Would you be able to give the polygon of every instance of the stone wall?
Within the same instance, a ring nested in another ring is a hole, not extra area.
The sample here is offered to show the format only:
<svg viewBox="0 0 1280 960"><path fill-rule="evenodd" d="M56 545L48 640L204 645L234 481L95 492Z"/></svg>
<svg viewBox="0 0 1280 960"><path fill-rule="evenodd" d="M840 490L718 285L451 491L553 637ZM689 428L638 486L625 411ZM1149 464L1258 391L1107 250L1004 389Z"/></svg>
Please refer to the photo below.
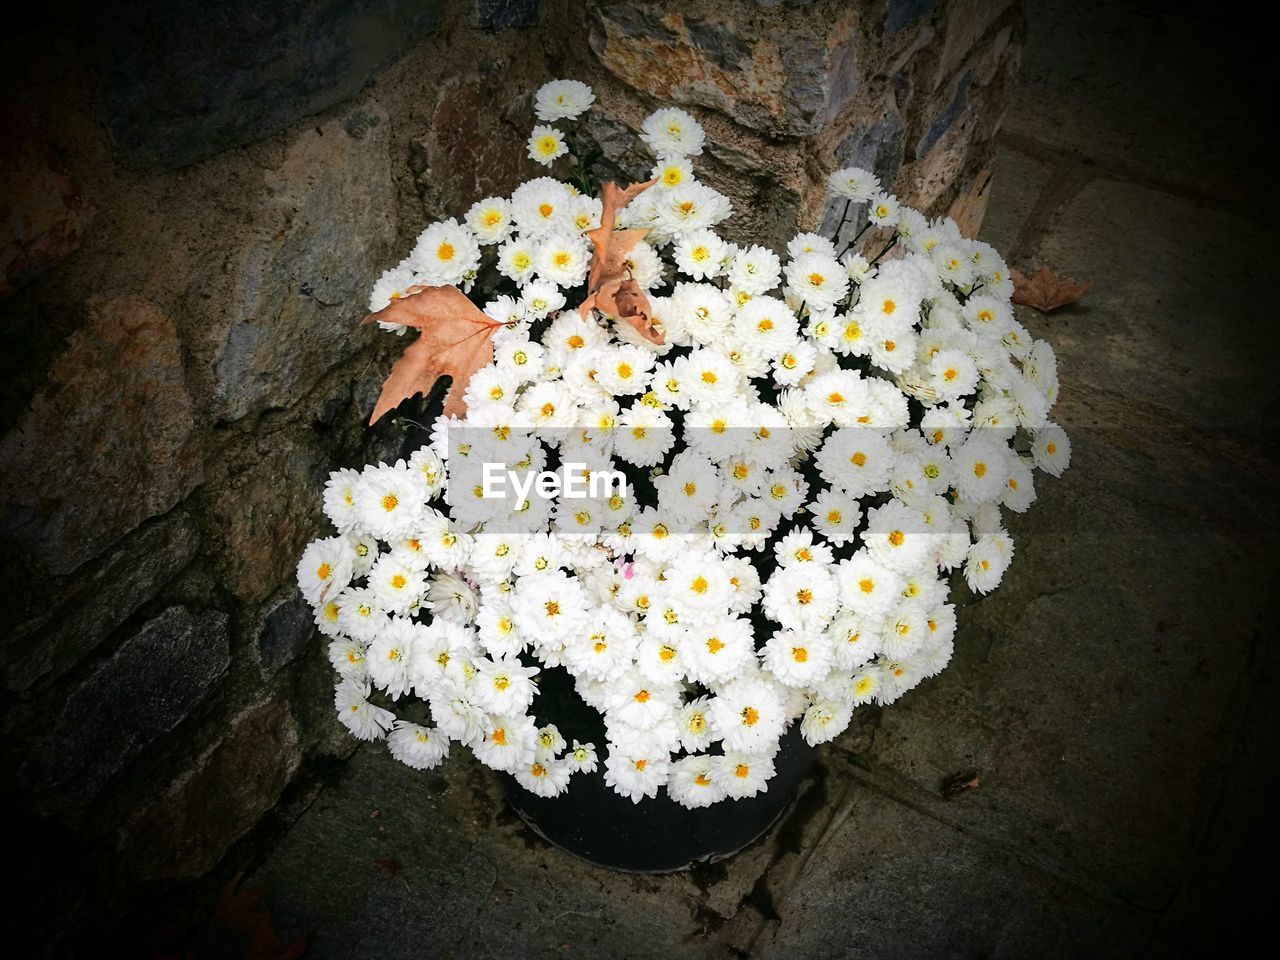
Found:
<svg viewBox="0 0 1280 960"><path fill-rule="evenodd" d="M539 172L524 156L532 89L555 75L590 81L600 97L588 126L616 175L639 179L648 169L633 130L660 102L691 109L710 132L699 174L735 200L735 233L781 243L798 228L835 227L821 187L827 170L852 163L874 169L905 201L977 228L987 196L992 145L1017 67L1021 14L1016 0L794 0L574 3L563 0L230 0L220 3L146 0L118 10L55 4L23 15L3 49L5 143L0 158L0 353L5 367L0 402L0 554L7 599L0 609L4 803L23 843L15 868L42 909L27 916L24 937L95 929L148 902L163 914L173 890L203 893L249 861L314 794L325 773L354 748L331 717L329 673L322 646L291 580L298 552L321 529L318 490L330 469L396 455L403 428L363 426L396 344L358 325L373 278L402 255L425 224Z"/></svg>

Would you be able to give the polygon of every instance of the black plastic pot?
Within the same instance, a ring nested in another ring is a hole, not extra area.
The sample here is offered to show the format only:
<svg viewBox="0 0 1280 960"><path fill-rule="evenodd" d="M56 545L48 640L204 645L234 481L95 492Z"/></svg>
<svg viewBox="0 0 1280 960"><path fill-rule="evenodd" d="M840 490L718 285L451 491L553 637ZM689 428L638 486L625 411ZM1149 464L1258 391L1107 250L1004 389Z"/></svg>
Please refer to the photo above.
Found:
<svg viewBox="0 0 1280 960"><path fill-rule="evenodd" d="M594 774L573 774L568 791L559 797L543 798L524 789L511 777L504 777L508 800L515 812L541 837L572 855L598 866L627 872L666 873L725 858L739 851L766 832L784 812L816 757L815 751L805 743L795 723L783 737L774 762L776 772L764 792L740 801L727 799L706 808L688 809L671 800L665 791L636 803L614 792L604 781L603 761ZM605 752L602 724L594 734L590 717L599 725L599 715L580 702L558 682L557 671L546 671L540 678L539 719L554 721L568 741L594 739L599 754ZM557 705L544 714L544 696Z"/></svg>

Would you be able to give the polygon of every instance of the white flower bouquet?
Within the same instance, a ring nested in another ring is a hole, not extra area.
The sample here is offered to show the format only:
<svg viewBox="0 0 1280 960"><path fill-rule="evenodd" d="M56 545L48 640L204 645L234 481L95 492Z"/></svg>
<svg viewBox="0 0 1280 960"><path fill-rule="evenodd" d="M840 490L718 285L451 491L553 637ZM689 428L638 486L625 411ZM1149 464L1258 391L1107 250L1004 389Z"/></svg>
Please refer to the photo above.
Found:
<svg viewBox="0 0 1280 960"><path fill-rule="evenodd" d="M656 159L649 184L593 186L575 124L595 99L587 85L557 80L538 91L529 156L566 170L566 181L542 176L424 230L407 258L375 284L368 319L391 331L418 333L388 377L374 420L447 375L452 381L429 442L402 461L333 473L323 499L337 535L309 544L297 580L330 644L339 719L359 739L387 739L392 754L415 769L436 766L456 742L541 797L558 795L602 761L608 786L636 802L659 792L692 809L766 790L782 734L795 723L811 745L837 737L860 705L891 703L950 661L956 620L948 585L953 570L978 594L997 587L1015 552L1001 510L1025 511L1035 499L1035 469L1057 476L1070 462L1069 440L1047 417L1058 388L1054 353L1014 319L1008 270L996 250L900 204L865 170L832 173L829 191L844 202L841 227L867 222L841 249L827 237L802 232L781 251L730 243L716 231L732 214L730 201L695 177L705 133L688 113L664 108L645 121L641 137ZM540 675L559 670L602 719L604 742L567 742L539 702Z"/></svg>

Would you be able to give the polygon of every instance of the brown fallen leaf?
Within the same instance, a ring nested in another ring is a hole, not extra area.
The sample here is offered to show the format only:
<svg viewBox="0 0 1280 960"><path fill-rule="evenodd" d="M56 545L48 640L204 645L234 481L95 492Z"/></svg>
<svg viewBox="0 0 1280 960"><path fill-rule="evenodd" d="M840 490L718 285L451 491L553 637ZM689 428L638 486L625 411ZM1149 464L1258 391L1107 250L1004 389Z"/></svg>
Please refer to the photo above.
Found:
<svg viewBox="0 0 1280 960"><path fill-rule="evenodd" d="M452 382L443 409L444 416L463 416L467 410L463 394L472 375L493 360L492 336L502 324L487 316L464 294L454 286L432 287L409 287L406 296L395 299L384 309L365 318L363 322L384 321L399 323L418 329L419 336L396 362L386 380L369 422L373 423L404 400L420 393L426 395L439 377L452 376Z"/></svg>
<svg viewBox="0 0 1280 960"><path fill-rule="evenodd" d="M1029 278L1015 269L1010 272L1014 287L1013 302L1031 307L1045 313L1078 301L1091 286L1091 282L1080 283L1073 279L1056 275L1045 266L1041 267Z"/></svg>
<svg viewBox="0 0 1280 960"><path fill-rule="evenodd" d="M379 872L387 876L395 876L398 872L400 865L398 861L393 858L382 858L374 861L375 865Z"/></svg>
<svg viewBox="0 0 1280 960"><path fill-rule="evenodd" d="M617 212L656 181L650 181L621 188L612 182L603 183L601 190L602 209L601 226L587 233L594 249L588 280L588 295L578 309L582 317L592 308L632 327L642 336L659 346L665 342L664 334L652 320L648 298L631 276L627 257L648 231L644 229L614 230Z"/></svg>
<svg viewBox="0 0 1280 960"><path fill-rule="evenodd" d="M169 950L151 952L154 960L281 960L298 960L306 952L307 936L304 932L287 946L283 945L275 928L273 917L260 891L237 889L240 877L236 876L221 893L215 905L213 917L189 936L189 942L175 953Z"/></svg>
<svg viewBox="0 0 1280 960"><path fill-rule="evenodd" d="M956 774L945 781L940 792L943 798L949 800L969 791L977 789L981 782L979 770L974 769Z"/></svg>

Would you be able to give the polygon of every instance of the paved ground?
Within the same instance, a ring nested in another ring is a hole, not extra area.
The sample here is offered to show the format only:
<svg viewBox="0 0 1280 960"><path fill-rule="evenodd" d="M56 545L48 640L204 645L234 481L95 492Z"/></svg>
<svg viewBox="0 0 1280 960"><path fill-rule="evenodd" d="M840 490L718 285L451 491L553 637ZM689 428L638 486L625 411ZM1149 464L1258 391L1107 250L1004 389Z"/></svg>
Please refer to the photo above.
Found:
<svg viewBox="0 0 1280 960"><path fill-rule="evenodd" d="M635 878L590 868L545 845L507 812L486 773L462 757L426 778L392 761L381 748L362 749L248 882L265 890L283 926L311 931L314 957L881 957L1170 955L1226 943L1260 921L1270 887L1247 873L1274 861L1275 756L1280 695L1270 632L1276 499L1273 490L1276 357L1261 285L1273 274L1278 236L1248 204L1252 105L1227 49L1216 47L1209 21L1117 13L1110 4L1034 2L1022 93L1007 123L985 235L1024 266L1039 261L1096 284L1078 309L1023 321L1057 347L1064 388L1057 416L1074 436L1074 466L1059 482L1044 481L1036 510L1013 523L1019 553L1010 577L997 594L963 609L955 663L883 714L871 712L824 760L786 820L765 839L729 862L675 877ZM949 801L938 789L951 774L980 768L981 787Z"/></svg>

